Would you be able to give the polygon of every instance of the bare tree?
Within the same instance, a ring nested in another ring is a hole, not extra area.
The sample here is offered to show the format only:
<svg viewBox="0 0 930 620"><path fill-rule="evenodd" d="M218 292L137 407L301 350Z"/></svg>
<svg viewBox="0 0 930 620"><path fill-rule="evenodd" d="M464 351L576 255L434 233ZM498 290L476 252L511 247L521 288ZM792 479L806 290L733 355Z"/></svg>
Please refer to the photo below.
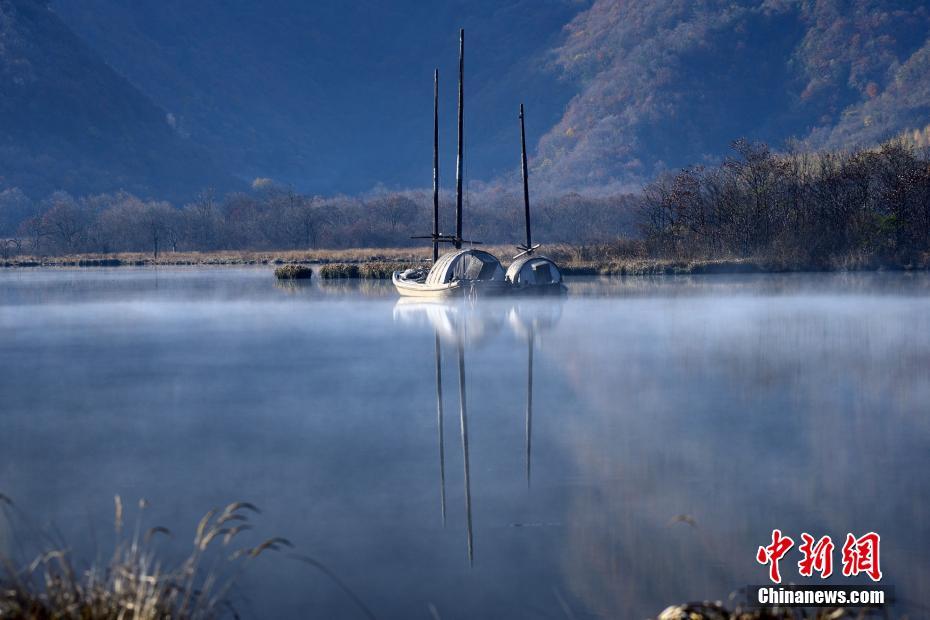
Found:
<svg viewBox="0 0 930 620"><path fill-rule="evenodd" d="M63 192L56 192L47 201L48 207L43 216L44 226L60 251L70 253L79 249L80 244L89 224L87 214L71 196Z"/></svg>
<svg viewBox="0 0 930 620"><path fill-rule="evenodd" d="M145 204L141 211L141 223L150 241L153 257L157 259L160 251L166 244L176 250L177 242L177 236L176 225L178 220L177 213L167 202L150 202Z"/></svg>
<svg viewBox="0 0 930 620"><path fill-rule="evenodd" d="M189 239L193 247L202 251L215 249L221 221L220 213L216 203L214 192L211 188L200 193L195 200L184 208L184 214L188 230L187 231Z"/></svg>
<svg viewBox="0 0 930 620"><path fill-rule="evenodd" d="M44 219L40 214L27 219L20 224L19 231L20 235L26 237L29 241L29 245L31 252L35 255L40 255L42 248L42 242L49 234Z"/></svg>

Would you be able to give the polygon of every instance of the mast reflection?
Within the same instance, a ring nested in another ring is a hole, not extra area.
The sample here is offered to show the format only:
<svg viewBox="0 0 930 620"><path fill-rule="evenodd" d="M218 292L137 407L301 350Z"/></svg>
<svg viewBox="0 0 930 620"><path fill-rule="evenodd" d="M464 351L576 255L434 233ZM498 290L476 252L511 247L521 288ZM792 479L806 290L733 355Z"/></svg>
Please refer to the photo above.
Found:
<svg viewBox="0 0 930 620"><path fill-rule="evenodd" d="M435 335L435 365L436 387L437 409L437 421L440 467L440 497L442 522L444 528L446 524L446 509L445 476L444 436L442 379L441 356L441 345L438 331Z"/></svg>
<svg viewBox="0 0 930 620"><path fill-rule="evenodd" d="M513 332L517 337L526 339L526 379L525 436L525 448L524 452L525 466L525 475L527 488L531 488L532 452L533 394L534 355L537 331L544 331L554 326L561 319L562 300L552 300L544 302L527 300L523 303L518 303L513 306L508 313L508 322Z"/></svg>
<svg viewBox="0 0 930 620"><path fill-rule="evenodd" d="M535 331L531 331L527 343L527 398L525 416L525 468L527 488L531 487L531 455L532 433L532 415L533 381L533 357L535 341Z"/></svg>
<svg viewBox="0 0 930 620"><path fill-rule="evenodd" d="M433 332L436 391L436 413L439 463L440 505L443 527L447 516L444 429L444 396L442 382L442 343L454 345L456 352L459 394L459 424L463 458L465 523L467 556L470 566L474 565L475 547L472 511L470 456L467 399L466 345L474 346L491 339L505 321L516 338L526 340L526 401L524 415L524 472L527 488L532 486L532 449L534 378L534 357L538 333L556 324L561 317L561 302L525 300L506 304L481 304L465 300L449 301L426 301L411 299L400 299L394 308L394 317L397 321L430 328ZM494 342L513 342L509 338Z"/></svg>
<svg viewBox="0 0 930 620"><path fill-rule="evenodd" d="M444 527L446 523L446 493L443 390L442 385L442 346L444 342L455 346L457 363L459 391L459 423L463 457L466 545L469 564L473 565L475 556L472 510L470 457L468 431L467 388L465 361L465 345L482 341L498 330L502 321L481 311L478 305L463 300L448 302L401 299L394 307L394 320L417 325L427 324L434 333L434 359L435 363L437 430L439 449L440 507Z"/></svg>
<svg viewBox="0 0 930 620"><path fill-rule="evenodd" d="M470 465L469 460L466 394L465 363L463 342L464 338L464 325L460 324L461 336L457 341L459 383L460 405L460 426L464 466L464 481L468 556L470 565L474 564L474 549L471 502L470 481Z"/></svg>

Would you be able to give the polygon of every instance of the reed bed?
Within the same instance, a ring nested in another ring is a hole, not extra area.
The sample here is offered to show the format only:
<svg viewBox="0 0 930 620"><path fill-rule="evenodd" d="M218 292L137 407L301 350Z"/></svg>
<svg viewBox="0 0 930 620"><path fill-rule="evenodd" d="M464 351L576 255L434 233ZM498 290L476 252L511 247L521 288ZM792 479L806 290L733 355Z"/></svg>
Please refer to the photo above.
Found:
<svg viewBox="0 0 930 620"><path fill-rule="evenodd" d="M280 280L308 280L312 278L313 272L311 267L304 265L296 265L292 264L275 268L274 273L275 277Z"/></svg>
<svg viewBox="0 0 930 620"><path fill-rule="evenodd" d="M319 272L320 278L325 279L335 279L358 278L360 273L358 265L347 263L334 263L321 265Z"/></svg>
<svg viewBox="0 0 930 620"><path fill-rule="evenodd" d="M363 263L359 267L359 277L369 279L390 279L395 271L401 271L419 266L418 264L409 262L393 262L378 261L374 262Z"/></svg>
<svg viewBox="0 0 930 620"><path fill-rule="evenodd" d="M333 263L322 265L319 271L320 277L324 279L340 279L349 278L372 279L390 279L394 271L401 271L418 265L418 263L408 262L382 261L372 261L357 264L351 263Z"/></svg>
<svg viewBox="0 0 930 620"><path fill-rule="evenodd" d="M186 265L270 265L389 262L417 263L429 259L430 248L415 248L374 248L260 251L165 252L161 252L156 259L149 253L134 252L103 254L81 254L54 256L37 256L25 255L0 259L0 267L117 267L121 266Z"/></svg>
<svg viewBox="0 0 930 620"><path fill-rule="evenodd" d="M544 245L540 252L557 262L566 275L665 275L817 271L924 270L930 268L930 254L924 253L904 262L881 260L873 254L860 253L831 258L828 262L812 264L799 258L745 257L702 257L666 258L650 256L641 240L621 239L611 243L580 245L557 243ZM430 264L431 249L427 247L413 248L363 248L331 250L228 252L170 252L160 254L157 259L144 253L88 254L61 256L22 256L0 260L0 267L100 267L176 265L222 266L227 265L321 265L318 275L323 278L389 278L393 271ZM506 269L516 249L510 245L479 246L499 257Z"/></svg>

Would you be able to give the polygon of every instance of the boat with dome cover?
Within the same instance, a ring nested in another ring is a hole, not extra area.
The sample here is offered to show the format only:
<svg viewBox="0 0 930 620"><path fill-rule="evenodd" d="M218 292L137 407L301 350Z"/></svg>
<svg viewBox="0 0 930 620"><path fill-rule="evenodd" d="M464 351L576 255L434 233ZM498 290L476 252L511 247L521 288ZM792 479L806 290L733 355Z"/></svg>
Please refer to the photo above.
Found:
<svg viewBox="0 0 930 620"><path fill-rule="evenodd" d="M549 293L560 294L566 292L566 288L562 281L562 274L555 262L550 258L534 253L541 245L532 243L528 181L524 112L524 107L521 103L519 116L521 128L521 161L523 184L525 227L525 244L517 246L520 251L506 271L505 278L513 291L529 293Z"/></svg>
<svg viewBox="0 0 930 620"><path fill-rule="evenodd" d="M505 292L509 289L501 262L488 252L472 248L462 248L463 244L473 245L481 243L462 239L463 118L464 30L460 30L459 67L457 168L456 173L456 227L454 235L444 235L439 233L439 170L438 147L438 68L434 74L434 138L433 161L433 231L431 235L415 237L431 239L433 246L433 263L430 269L420 268L393 272L392 283L402 296L425 297L445 297L467 294L489 294ZM455 249L439 257L439 243L451 243Z"/></svg>

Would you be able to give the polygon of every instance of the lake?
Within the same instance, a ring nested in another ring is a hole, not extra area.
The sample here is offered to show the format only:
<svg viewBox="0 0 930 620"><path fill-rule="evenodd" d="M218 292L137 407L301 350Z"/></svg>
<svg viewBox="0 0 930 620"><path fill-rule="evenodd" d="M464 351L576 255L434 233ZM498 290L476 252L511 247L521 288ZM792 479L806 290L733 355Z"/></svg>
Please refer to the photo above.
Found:
<svg viewBox="0 0 930 620"><path fill-rule="evenodd" d="M60 532L78 554L91 558L112 548L113 496L149 500L144 522L172 529L167 554L188 549L197 521L208 509L242 499L260 506L253 542L277 534L328 567L378 618L647 618L673 603L719 598L768 578L755 556L777 527L799 541L801 532L832 536L838 551L847 533L880 533L883 583L895 585L899 610L924 615L930 586L930 408L930 276L894 273L570 279L563 299L499 299L440 304L399 302L389 282L278 285L267 268L0 270L0 492L12 498L32 528L0 524L0 551L27 554L39 531ZM273 552L252 563L233 602L244 617L365 617L353 601L325 574ZM796 548L781 562L786 581L798 581ZM833 576L838 584L867 583L868 579ZM442 417L436 406L438 350Z"/></svg>

